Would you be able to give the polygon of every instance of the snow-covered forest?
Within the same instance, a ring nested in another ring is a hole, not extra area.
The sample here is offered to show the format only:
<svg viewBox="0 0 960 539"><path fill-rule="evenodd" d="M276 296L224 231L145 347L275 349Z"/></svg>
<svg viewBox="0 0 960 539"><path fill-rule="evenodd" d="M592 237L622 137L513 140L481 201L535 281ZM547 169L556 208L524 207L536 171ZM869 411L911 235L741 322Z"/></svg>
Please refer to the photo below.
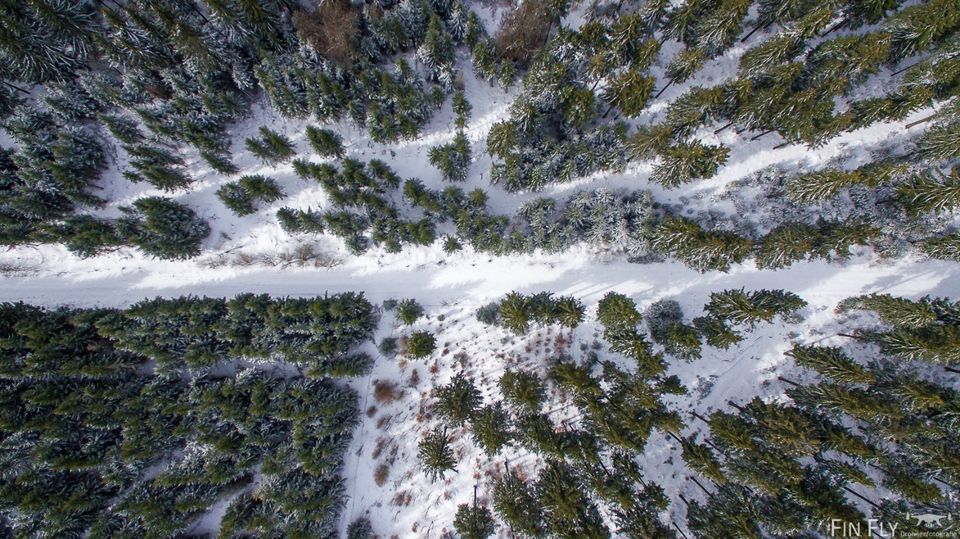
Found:
<svg viewBox="0 0 960 539"><path fill-rule="evenodd" d="M380 537L680 538L960 537L960 0L0 0L0 245L0 521L0 537Z"/></svg>

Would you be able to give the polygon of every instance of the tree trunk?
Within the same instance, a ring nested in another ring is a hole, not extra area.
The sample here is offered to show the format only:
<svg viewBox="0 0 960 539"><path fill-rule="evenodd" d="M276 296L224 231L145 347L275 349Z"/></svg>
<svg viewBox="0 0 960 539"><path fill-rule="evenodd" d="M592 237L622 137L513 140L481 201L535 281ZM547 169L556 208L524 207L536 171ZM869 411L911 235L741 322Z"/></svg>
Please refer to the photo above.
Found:
<svg viewBox="0 0 960 539"><path fill-rule="evenodd" d="M740 40L741 43L746 41L750 37L758 30L762 29L766 29L776 21L771 20L762 26L758 25L745 36Z"/></svg>
<svg viewBox="0 0 960 539"><path fill-rule="evenodd" d="M692 416L708 424L709 426L709 421L701 416L697 413L695 412L691 412Z"/></svg>
<svg viewBox="0 0 960 539"><path fill-rule="evenodd" d="M690 477L690 478L703 492L709 496L710 494L711 496L711 492L706 489L695 477L691 476Z"/></svg>
<svg viewBox="0 0 960 539"><path fill-rule="evenodd" d="M960 369L951 368L951 367L944 366L944 369L952 373L960 374Z"/></svg>
<svg viewBox="0 0 960 539"><path fill-rule="evenodd" d="M789 145L791 143L788 141L786 141L773 147L774 150L779 149L780 149Z"/></svg>
<svg viewBox="0 0 960 539"><path fill-rule="evenodd" d="M689 539L681 529L675 522L671 521L674 527L680 534L684 539Z"/></svg>
<svg viewBox="0 0 960 539"><path fill-rule="evenodd" d="M800 384L785 378L781 376L778 376L777 379L783 382L791 385L795 387L800 387Z"/></svg>
<svg viewBox="0 0 960 539"><path fill-rule="evenodd" d="M185 0L187 1L180 0L180 4L186 4L193 11L205 21L203 22L209 26L210 22L207 18L196 6L191 0Z"/></svg>
<svg viewBox="0 0 960 539"><path fill-rule="evenodd" d="M749 141L753 141L757 140L762 137L775 131L774 129L769 129L757 135L753 136Z"/></svg>
<svg viewBox="0 0 960 539"><path fill-rule="evenodd" d="M840 22L820 36L820 37L824 37L833 32L841 28L847 24L847 19L845 18Z"/></svg>
<svg viewBox="0 0 960 539"><path fill-rule="evenodd" d="M756 25L749 33L739 40L742 43L746 41L755 33L763 27L760 25Z"/></svg>
<svg viewBox="0 0 960 539"><path fill-rule="evenodd" d="M909 129L913 127L927 122L932 120L937 117L939 113L934 113L919 120L906 124L905 129Z"/></svg>
<svg viewBox="0 0 960 539"><path fill-rule="evenodd" d="M910 65L893 72L891 75L894 76L898 75L914 67L920 63L922 62L916 62Z"/></svg>
<svg viewBox="0 0 960 539"><path fill-rule="evenodd" d="M672 78L654 97L655 99L660 97L661 94L665 91L675 82Z"/></svg>
<svg viewBox="0 0 960 539"><path fill-rule="evenodd" d="M715 135L725 130L734 124L734 123L735 122L731 121L726 124L713 132Z"/></svg>
<svg viewBox="0 0 960 539"><path fill-rule="evenodd" d="M12 84L2 80L0 80L4 85L10 88L27 95L31 95L29 91L19 87L19 86Z"/></svg>
<svg viewBox="0 0 960 539"><path fill-rule="evenodd" d="M873 507L879 509L878 505L869 499L852 490L845 486L841 486L845 491L866 502Z"/></svg>
<svg viewBox="0 0 960 539"><path fill-rule="evenodd" d="M741 413L745 412L745 408L742 407L735 403L731 400L728 400L728 404L736 409Z"/></svg>

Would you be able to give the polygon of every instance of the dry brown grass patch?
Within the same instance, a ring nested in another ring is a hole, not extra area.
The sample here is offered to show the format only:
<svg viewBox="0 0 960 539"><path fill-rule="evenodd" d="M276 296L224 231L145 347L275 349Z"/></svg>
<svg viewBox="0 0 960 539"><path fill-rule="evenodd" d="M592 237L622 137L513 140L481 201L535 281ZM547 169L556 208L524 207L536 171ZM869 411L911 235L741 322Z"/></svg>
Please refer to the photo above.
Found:
<svg viewBox="0 0 960 539"><path fill-rule="evenodd" d="M403 396L403 392L394 382L385 380L374 380L374 396L376 401L381 404L388 404L402 397Z"/></svg>
<svg viewBox="0 0 960 539"><path fill-rule="evenodd" d="M360 16L358 10L347 0L323 0L315 10L296 10L293 16L293 22L301 36L315 50L326 59L341 64L349 62L354 57L356 41L359 31Z"/></svg>
<svg viewBox="0 0 960 539"><path fill-rule="evenodd" d="M506 16L500 29L494 37L495 51L500 58L512 60L522 67L528 67L533 59L547 41L554 19L551 14L546 0L522 0L520 4L510 11Z"/></svg>

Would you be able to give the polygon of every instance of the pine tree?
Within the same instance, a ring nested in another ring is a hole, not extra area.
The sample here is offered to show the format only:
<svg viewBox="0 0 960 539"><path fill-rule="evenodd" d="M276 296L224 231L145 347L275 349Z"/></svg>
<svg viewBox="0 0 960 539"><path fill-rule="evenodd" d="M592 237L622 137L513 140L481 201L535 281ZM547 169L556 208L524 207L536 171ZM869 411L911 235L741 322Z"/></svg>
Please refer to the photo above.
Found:
<svg viewBox="0 0 960 539"><path fill-rule="evenodd" d="M691 438L684 438L682 441L682 457L689 467L714 482L721 485L727 481L723 470L719 461L708 446L702 444L698 444Z"/></svg>
<svg viewBox="0 0 960 539"><path fill-rule="evenodd" d="M501 377L499 381L499 386L504 398L508 404L515 409L527 413L537 413L541 408L546 396L546 387L537 375L531 372L523 371L513 371L508 369Z"/></svg>
<svg viewBox="0 0 960 539"><path fill-rule="evenodd" d="M454 528L463 539L486 539L495 533L495 524L491 512L487 508L477 505L475 501L473 505L459 504L454 520Z"/></svg>
<svg viewBox="0 0 960 539"><path fill-rule="evenodd" d="M470 422L473 439L475 443L487 455L492 457L498 454L502 448L509 444L513 436L510 430L510 417L503 408L501 402L479 408L474 414Z"/></svg>
<svg viewBox="0 0 960 539"><path fill-rule="evenodd" d="M707 15L701 18L697 23L696 31L698 44L704 48L706 54L710 57L714 57L720 54L734 44L741 31L743 22L752 3L750 0L724 0L715 4Z"/></svg>
<svg viewBox="0 0 960 539"><path fill-rule="evenodd" d="M405 342L405 346L403 347L404 353L416 359L420 359L429 356L434 350L436 346L436 339L431 333L424 331L416 331L407 336Z"/></svg>
<svg viewBox="0 0 960 539"><path fill-rule="evenodd" d="M529 327L531 316L529 299L518 292L509 292L500 303L500 309L499 313L501 322L504 327L517 335L522 335L526 333Z"/></svg>
<svg viewBox="0 0 960 539"><path fill-rule="evenodd" d="M957 149L960 144L960 122L955 122L951 124L938 125L930 129L921 136L917 143L919 155L927 159L950 159L960 156L960 150Z"/></svg>
<svg viewBox="0 0 960 539"><path fill-rule="evenodd" d="M714 347L725 350L743 340L743 336L732 329L726 324L725 320L712 316L704 316L693 319L693 325L706 339L707 344Z"/></svg>
<svg viewBox="0 0 960 539"><path fill-rule="evenodd" d="M685 48L676 54L666 68L666 76L669 80L668 84L661 89L657 96L665 90L670 85L674 83L683 83L690 79L702 67L706 57L704 51L698 48Z"/></svg>
<svg viewBox="0 0 960 539"><path fill-rule="evenodd" d="M863 182L864 178L858 170L846 171L835 169L826 169L810 173L799 175L791 179L787 185L787 191L790 197L795 201L802 204L814 204L831 198L843 189L848 188Z"/></svg>
<svg viewBox="0 0 960 539"><path fill-rule="evenodd" d="M799 366L815 370L819 374L830 378L839 383L862 384L872 384L877 380L874 374L852 360L839 348L795 345L786 355L793 358Z"/></svg>
<svg viewBox="0 0 960 539"><path fill-rule="evenodd" d="M853 309L870 310L876 312L880 317L884 324L896 327L919 328L934 324L938 321L938 316L933 303L928 296L915 301L900 297L895 297L888 294L871 294L844 299L837 307L837 312L846 312Z"/></svg>
<svg viewBox="0 0 960 539"><path fill-rule="evenodd" d="M704 308L709 314L717 318L737 324L746 324L752 326L761 321L770 322L778 315L784 316L792 314L808 304L795 294L779 290L764 290L745 292L743 288L711 293L709 302Z"/></svg>
<svg viewBox="0 0 960 539"><path fill-rule="evenodd" d="M724 146L705 145L698 141L688 143L684 142L678 143L664 150L661 154L661 160L654 168L651 179L667 188L674 188L684 183L694 180L712 177L722 165L726 163L729 156L729 149Z"/></svg>
<svg viewBox="0 0 960 539"><path fill-rule="evenodd" d="M921 246L921 250L929 256L938 259L947 260L960 261L960 234L954 232L935 238L926 239Z"/></svg>
<svg viewBox="0 0 960 539"><path fill-rule="evenodd" d="M456 471L456 463L450 441L445 429L435 429L423 437L419 443L418 455L421 464L431 482L443 477L446 471Z"/></svg>
<svg viewBox="0 0 960 539"><path fill-rule="evenodd" d="M960 206L960 172L952 170L949 176L942 176L932 172L927 175L914 177L911 181L897 186L897 195L909 210L915 213L932 212L940 213L953 211Z"/></svg>
<svg viewBox="0 0 960 539"><path fill-rule="evenodd" d="M470 143L462 131L458 131L451 143L438 146L431 148L428 154L430 162L441 171L444 180L460 182L467 180L471 159Z"/></svg>
<svg viewBox="0 0 960 539"><path fill-rule="evenodd" d="M190 209L170 199L161 197L147 197L136 200L131 207L121 208L124 215L117 222L117 233L124 241L132 243L149 255L165 259L186 259L199 254L201 242L209 235L210 226Z"/></svg>
<svg viewBox="0 0 960 539"><path fill-rule="evenodd" d="M266 163L271 164L277 164L288 160L295 155L295 150L292 142L287 137L264 126L259 127L259 137L250 137L245 140L247 150Z"/></svg>
<svg viewBox="0 0 960 539"><path fill-rule="evenodd" d="M435 407L438 414L452 427L458 427L469 421L482 400L480 393L473 381L462 373L457 373L449 384L437 388L435 392L437 400Z"/></svg>
<svg viewBox="0 0 960 539"><path fill-rule="evenodd" d="M543 520L543 514L538 500L532 488L515 471L509 470L494 481L493 491L494 509L498 515L514 532L522 534L528 537L542 537L546 532Z"/></svg>
<svg viewBox="0 0 960 539"><path fill-rule="evenodd" d="M597 318L606 331L613 331L623 329L631 329L636 327L642 319L641 315L637 309L633 300L622 294L614 292L607 292L598 304L597 313Z"/></svg>
<svg viewBox="0 0 960 539"><path fill-rule="evenodd" d="M756 255L756 264L759 269L776 269L786 267L798 261L805 260L814 248L814 242L817 236L817 231L811 226L801 223L783 223L772 230L763 238Z"/></svg>
<svg viewBox="0 0 960 539"><path fill-rule="evenodd" d="M611 108L615 107L622 111L625 116L632 118L636 117L645 107L653 93L655 79L650 76L645 76L638 69L630 69L610 79L609 85L604 91L604 98Z"/></svg>
<svg viewBox="0 0 960 539"><path fill-rule="evenodd" d="M701 272L711 270L728 271L731 264L742 262L750 252L752 244L749 240L730 232L706 232L693 221L682 217L667 217L654 229L653 248L663 253L674 257L685 264Z"/></svg>
<svg viewBox="0 0 960 539"><path fill-rule="evenodd" d="M658 155L669 150L674 133L670 126L666 125L656 125L648 128L643 126L639 127L636 133L630 136L626 144L627 148L632 158L637 160L652 159Z"/></svg>
<svg viewBox="0 0 960 539"><path fill-rule="evenodd" d="M552 318L563 326L571 329L575 328L583 321L585 310L583 303L572 297L560 297L553 301L553 311Z"/></svg>
<svg viewBox="0 0 960 539"><path fill-rule="evenodd" d="M535 488L539 502L543 509L544 519L550 532L561 536L599 539L611 537L596 506L588 497L586 488L578 474L566 463L559 461L548 461L547 465L538 478Z"/></svg>
<svg viewBox="0 0 960 539"><path fill-rule="evenodd" d="M337 133L329 129L319 128L311 125L306 128L306 135L309 143L316 153L321 157L334 158L341 158L345 156L345 151L341 136Z"/></svg>
<svg viewBox="0 0 960 539"><path fill-rule="evenodd" d="M424 315L424 309L415 299L405 299L398 302L396 307L397 319L405 325L411 325Z"/></svg>

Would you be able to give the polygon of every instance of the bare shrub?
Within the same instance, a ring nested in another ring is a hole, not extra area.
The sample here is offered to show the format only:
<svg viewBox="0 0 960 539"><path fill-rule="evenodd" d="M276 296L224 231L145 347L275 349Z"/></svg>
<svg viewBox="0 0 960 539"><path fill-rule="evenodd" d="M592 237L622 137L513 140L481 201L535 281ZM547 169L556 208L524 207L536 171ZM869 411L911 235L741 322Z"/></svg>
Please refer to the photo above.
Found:
<svg viewBox="0 0 960 539"><path fill-rule="evenodd" d="M341 64L346 64L351 60L355 53L356 42L359 31L359 11L346 0L323 0L315 10L297 10L293 16L293 22L303 39L318 53L328 60Z"/></svg>
<svg viewBox="0 0 960 539"><path fill-rule="evenodd" d="M501 58L511 60L523 67L528 67L533 58L545 44L555 18L546 0L524 0L507 14L500 29L494 37L496 54Z"/></svg>
<svg viewBox="0 0 960 539"><path fill-rule="evenodd" d="M402 397L403 392L394 382L385 380L374 380L374 396L376 401L381 404L385 404L390 403Z"/></svg>
<svg viewBox="0 0 960 539"><path fill-rule="evenodd" d="M374 475L374 480L377 485L381 487L385 484L389 476L390 467L386 464L379 464L375 470Z"/></svg>

